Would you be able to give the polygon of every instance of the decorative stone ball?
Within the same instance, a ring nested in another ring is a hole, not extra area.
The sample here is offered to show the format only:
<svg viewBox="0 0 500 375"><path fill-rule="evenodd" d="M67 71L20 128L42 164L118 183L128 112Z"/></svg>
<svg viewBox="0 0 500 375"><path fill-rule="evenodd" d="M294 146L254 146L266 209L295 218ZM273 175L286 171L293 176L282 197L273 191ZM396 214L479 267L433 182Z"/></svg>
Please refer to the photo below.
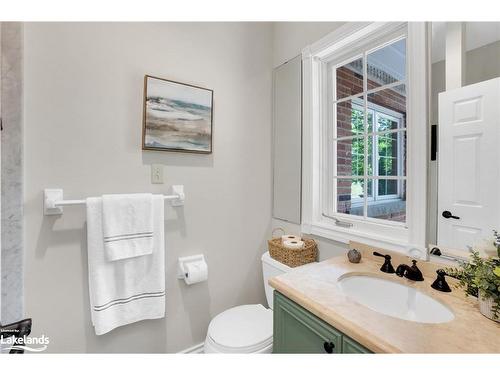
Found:
<svg viewBox="0 0 500 375"><path fill-rule="evenodd" d="M358 250L354 249L351 249L347 254L348 258L351 263L359 263L361 259L361 254Z"/></svg>

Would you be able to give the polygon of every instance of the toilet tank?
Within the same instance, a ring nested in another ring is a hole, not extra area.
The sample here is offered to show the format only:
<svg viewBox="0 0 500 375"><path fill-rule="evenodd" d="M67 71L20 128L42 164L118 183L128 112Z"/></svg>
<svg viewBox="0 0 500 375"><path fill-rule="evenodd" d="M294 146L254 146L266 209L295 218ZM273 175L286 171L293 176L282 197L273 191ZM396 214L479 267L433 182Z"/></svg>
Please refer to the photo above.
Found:
<svg viewBox="0 0 500 375"><path fill-rule="evenodd" d="M271 309L273 309L273 293L274 289L268 284L268 280L273 277L283 274L293 269L292 268L275 260L271 258L271 257L268 251L262 255L261 261L262 259L263 275L264 287L268 304Z"/></svg>

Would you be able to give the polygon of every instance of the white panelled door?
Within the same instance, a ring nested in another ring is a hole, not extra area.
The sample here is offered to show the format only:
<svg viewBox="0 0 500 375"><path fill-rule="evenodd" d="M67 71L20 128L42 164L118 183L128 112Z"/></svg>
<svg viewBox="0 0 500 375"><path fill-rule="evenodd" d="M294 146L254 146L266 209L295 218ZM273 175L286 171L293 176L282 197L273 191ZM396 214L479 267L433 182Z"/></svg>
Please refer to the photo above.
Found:
<svg viewBox="0 0 500 375"><path fill-rule="evenodd" d="M500 77L439 94L439 125L438 232L438 245L458 249L465 249L492 235L492 229L500 230L500 145L499 141L500 127Z"/></svg>

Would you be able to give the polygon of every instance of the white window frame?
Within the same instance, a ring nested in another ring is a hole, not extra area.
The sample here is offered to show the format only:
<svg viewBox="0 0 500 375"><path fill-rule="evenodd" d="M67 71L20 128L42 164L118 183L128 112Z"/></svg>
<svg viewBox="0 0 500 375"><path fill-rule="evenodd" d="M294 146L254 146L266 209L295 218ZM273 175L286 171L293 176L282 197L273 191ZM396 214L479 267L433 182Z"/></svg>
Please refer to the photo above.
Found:
<svg viewBox="0 0 500 375"><path fill-rule="evenodd" d="M324 237L341 242L358 241L371 245L405 253L413 249L419 250L421 258L426 256L427 173L428 75L428 25L423 22L361 22L346 24L320 40L304 49L302 55L303 67L303 171L302 232ZM341 219L335 215L330 216L324 212L325 203L331 198L325 188L324 181L329 172L325 162L328 158L327 136L324 131L329 108L324 102L328 95L325 79L327 72L326 65L335 55L358 49L371 41L375 41L402 28L407 27L407 121L409 125L407 129L406 191L407 205L407 220L405 225L393 225L384 220L358 220L352 215ZM343 226L346 221L349 227Z"/></svg>

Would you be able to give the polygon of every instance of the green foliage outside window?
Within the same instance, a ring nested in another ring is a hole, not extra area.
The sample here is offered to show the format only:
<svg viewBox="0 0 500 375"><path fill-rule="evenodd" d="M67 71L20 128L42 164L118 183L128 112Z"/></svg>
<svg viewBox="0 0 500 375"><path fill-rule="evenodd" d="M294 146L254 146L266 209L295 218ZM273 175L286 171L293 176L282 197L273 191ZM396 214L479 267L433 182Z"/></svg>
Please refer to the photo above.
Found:
<svg viewBox="0 0 500 375"><path fill-rule="evenodd" d="M352 139L352 175L357 176L364 176L364 138L360 137ZM360 135L364 134L364 120L363 111L353 108L351 118L351 130L353 134ZM352 197L363 197L364 191L362 178L356 178L352 180L351 193Z"/></svg>
<svg viewBox="0 0 500 375"><path fill-rule="evenodd" d="M397 150L397 133L383 135L377 136L372 135L368 137L368 171L367 175L373 175L372 153L374 137L376 139L378 151L377 159L378 161L378 176L392 176L397 174L394 169L397 167L397 156L395 153ZM364 138L360 137L352 139L352 176L363 176L365 168L364 162L365 148ZM351 117L351 130L354 135L363 135L364 131L364 120L363 111L353 107ZM378 117L378 132L397 128L397 123L390 119L383 117ZM390 182L381 180L379 183L379 195L397 194L397 184L395 192L392 181ZM351 191L353 197L363 197L363 178L353 178ZM371 111L368 114L368 128L372 130L373 119L373 115ZM371 195L371 183L368 187L368 194Z"/></svg>

